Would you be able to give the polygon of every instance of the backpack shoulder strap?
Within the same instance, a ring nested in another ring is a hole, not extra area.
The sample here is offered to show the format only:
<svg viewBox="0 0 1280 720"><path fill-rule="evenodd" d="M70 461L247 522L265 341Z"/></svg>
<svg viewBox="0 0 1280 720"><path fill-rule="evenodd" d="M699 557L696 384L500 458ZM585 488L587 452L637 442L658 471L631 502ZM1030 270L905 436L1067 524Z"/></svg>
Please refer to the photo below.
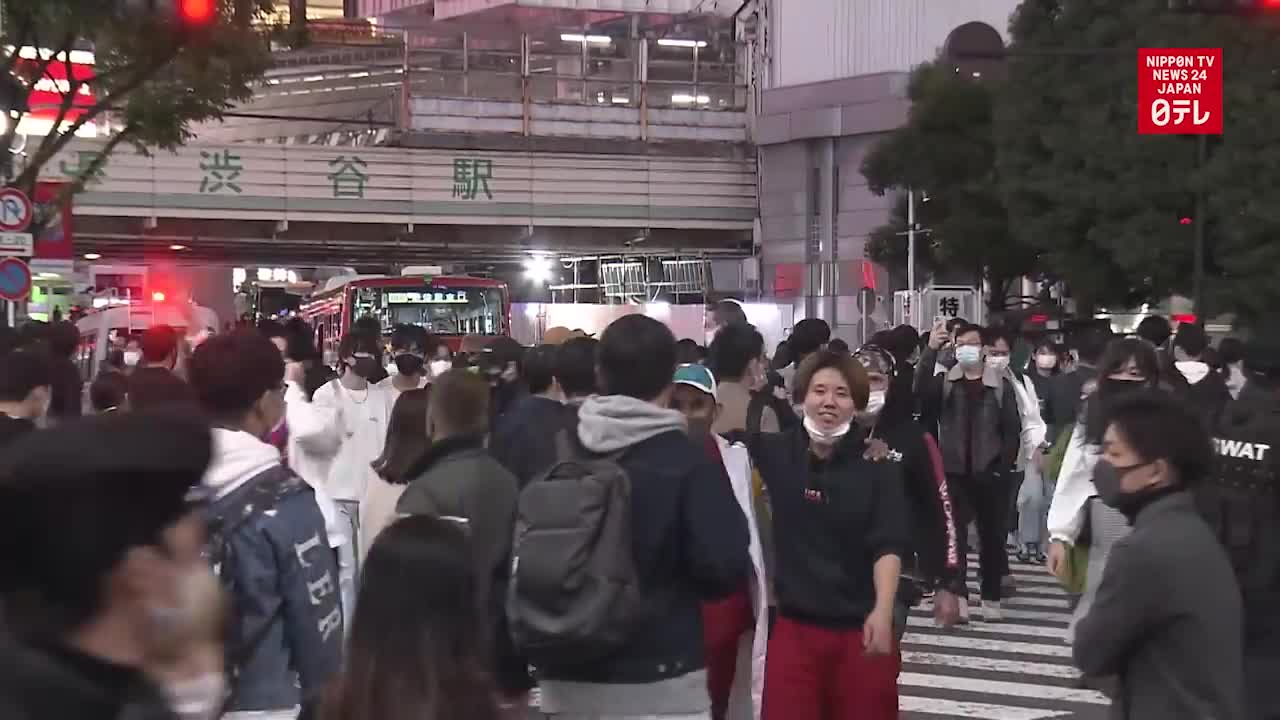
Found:
<svg viewBox="0 0 1280 720"><path fill-rule="evenodd" d="M555 442L556 457L557 461L562 463L571 461L577 458L578 454L573 441L570 435L570 428L566 427L561 429L556 433Z"/></svg>
<svg viewBox="0 0 1280 720"><path fill-rule="evenodd" d="M752 434L760 433L764 409L768 401L766 397L760 392L752 392L747 407L745 423L747 432Z"/></svg>

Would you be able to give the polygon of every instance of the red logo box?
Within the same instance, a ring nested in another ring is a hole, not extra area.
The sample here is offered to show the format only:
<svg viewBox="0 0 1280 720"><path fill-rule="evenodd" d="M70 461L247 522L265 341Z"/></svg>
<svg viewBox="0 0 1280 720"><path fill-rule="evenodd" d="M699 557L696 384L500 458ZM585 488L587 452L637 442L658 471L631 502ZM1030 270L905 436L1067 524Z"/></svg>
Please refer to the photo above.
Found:
<svg viewBox="0 0 1280 720"><path fill-rule="evenodd" d="M1146 48L1138 50L1138 134L1196 134L1219 135L1223 133L1223 73L1221 48Z"/></svg>

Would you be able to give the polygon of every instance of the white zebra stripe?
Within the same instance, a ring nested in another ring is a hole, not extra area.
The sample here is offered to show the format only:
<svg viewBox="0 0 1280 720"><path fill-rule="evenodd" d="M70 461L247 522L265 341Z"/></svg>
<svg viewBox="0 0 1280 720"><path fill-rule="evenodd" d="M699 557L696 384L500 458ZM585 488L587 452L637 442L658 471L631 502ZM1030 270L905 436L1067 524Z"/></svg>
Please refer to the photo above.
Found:
<svg viewBox="0 0 1280 720"><path fill-rule="evenodd" d="M930 688L936 690L951 690L1016 697L1033 698L1041 700L1053 700L1096 705L1110 705L1110 699L1100 692L1049 685L1011 682L969 678L945 675L932 675L904 672L899 675L899 686Z"/></svg>
<svg viewBox="0 0 1280 720"><path fill-rule="evenodd" d="M995 652L1019 655L1031 655L1071 659L1072 649L1066 644L1035 643L975 637L957 633L945 633L928 634L908 631L903 640L903 649L914 648L926 650L933 648L961 649L978 652Z"/></svg>
<svg viewBox="0 0 1280 720"><path fill-rule="evenodd" d="M976 702L965 702L942 699L902 696L899 700L900 713L914 713L955 717L972 718L976 720L1042 720L1070 715L1070 711L1063 711L1013 707L1009 706Z"/></svg>
<svg viewBox="0 0 1280 720"><path fill-rule="evenodd" d="M1036 573L1020 573L1016 572L1011 575L1015 579L1015 584L1020 583L1031 583L1039 585L1051 585L1060 587L1059 580L1046 572ZM980 577L976 570L970 569L968 572L968 580L975 582L979 581Z"/></svg>
<svg viewBox="0 0 1280 720"><path fill-rule="evenodd" d="M1006 602L1002 601L1002 613L1005 618L1016 620L1037 620L1067 625L1070 621L1072 616L1070 612L1052 612L1025 610L1004 607ZM922 604L921 606L913 609L911 613L922 616L932 617L933 609L931 604ZM973 612L979 612L975 608Z"/></svg>
<svg viewBox="0 0 1280 720"><path fill-rule="evenodd" d="M1017 587L1014 593L1015 596L1027 595L1045 597L1063 598L1065 594L1063 590L1057 584L1052 585L1038 585L1032 586L1022 585ZM970 581L968 585L971 594L980 594L980 585L976 582Z"/></svg>
<svg viewBox="0 0 1280 720"><path fill-rule="evenodd" d="M1007 635L1016 635L1032 637L1065 639L1067 635L1065 628L1035 626L1001 622L988 623L971 621L968 629L979 632L996 633ZM908 627L934 627L933 619L911 616L908 619Z"/></svg>
<svg viewBox="0 0 1280 720"><path fill-rule="evenodd" d="M1072 665L1039 662L1012 660L979 656L960 655L910 651L903 651L902 658L904 663L944 667L950 669L1011 673L1022 675L1031 675L1064 679L1076 679L1081 675Z"/></svg>

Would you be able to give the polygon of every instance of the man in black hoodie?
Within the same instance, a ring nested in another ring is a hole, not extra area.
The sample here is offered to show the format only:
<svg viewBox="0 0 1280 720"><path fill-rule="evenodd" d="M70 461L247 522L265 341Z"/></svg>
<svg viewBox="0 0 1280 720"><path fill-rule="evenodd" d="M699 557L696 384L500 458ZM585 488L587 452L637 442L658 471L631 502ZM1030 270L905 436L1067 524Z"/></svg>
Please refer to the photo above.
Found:
<svg viewBox="0 0 1280 720"><path fill-rule="evenodd" d="M1209 364L1203 361L1203 356L1209 348L1209 339L1202 326L1192 323L1181 323L1173 340L1173 355L1177 374L1172 376L1176 393L1188 402L1198 413L1210 429L1216 427L1222 411L1232 398L1222 375L1214 371Z"/></svg>
<svg viewBox="0 0 1280 720"><path fill-rule="evenodd" d="M1280 362L1280 339L1251 340L1244 353L1246 382L1237 400L1225 410L1213 442L1218 456L1216 469L1196 490L1198 506L1231 557L1242 595L1245 627L1244 668L1249 705L1246 717L1252 720L1272 720L1280 716L1280 697L1271 686L1280 675L1280 590Z"/></svg>
<svg viewBox="0 0 1280 720"><path fill-rule="evenodd" d="M34 350L21 350L0 355L0 447L35 429L37 420L45 416L51 406L53 375L47 356Z"/></svg>

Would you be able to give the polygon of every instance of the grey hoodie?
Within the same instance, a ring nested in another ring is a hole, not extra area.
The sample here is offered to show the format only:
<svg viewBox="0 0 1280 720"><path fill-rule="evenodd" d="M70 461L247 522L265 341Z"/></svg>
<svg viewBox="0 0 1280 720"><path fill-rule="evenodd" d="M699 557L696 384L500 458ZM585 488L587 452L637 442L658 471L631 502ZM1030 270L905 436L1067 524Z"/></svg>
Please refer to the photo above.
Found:
<svg viewBox="0 0 1280 720"><path fill-rule="evenodd" d="M579 413L578 437L583 447L592 452L602 454L615 453L651 438L673 430L686 431L687 425L684 415L677 411L660 407L652 403L627 396L611 395L607 396L592 396L582 403Z"/></svg>

